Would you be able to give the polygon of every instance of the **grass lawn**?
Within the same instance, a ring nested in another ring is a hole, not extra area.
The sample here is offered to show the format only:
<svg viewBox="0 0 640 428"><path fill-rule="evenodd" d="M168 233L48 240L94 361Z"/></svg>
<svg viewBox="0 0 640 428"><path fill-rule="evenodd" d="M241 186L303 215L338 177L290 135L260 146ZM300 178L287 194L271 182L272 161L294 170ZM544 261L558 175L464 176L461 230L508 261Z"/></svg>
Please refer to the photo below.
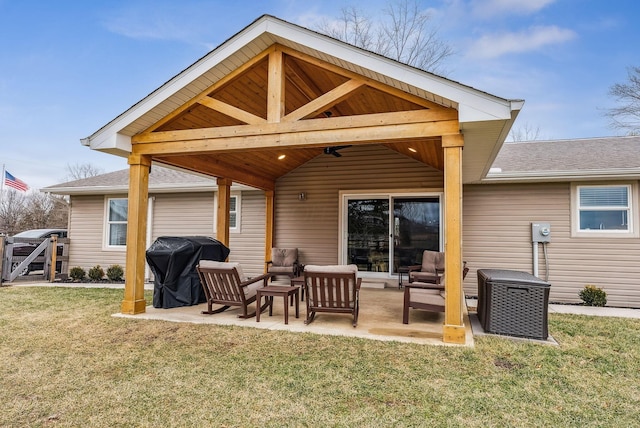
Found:
<svg viewBox="0 0 640 428"><path fill-rule="evenodd" d="M477 337L475 348L416 345L245 328L115 318L110 315L119 311L123 290L60 288L0 287L0 384L2 400L1 427L134 427L276 427L289 426L386 427L393 426L494 427L569 426L640 427L640 320L550 314L549 331L561 346L538 345L491 337Z"/></svg>

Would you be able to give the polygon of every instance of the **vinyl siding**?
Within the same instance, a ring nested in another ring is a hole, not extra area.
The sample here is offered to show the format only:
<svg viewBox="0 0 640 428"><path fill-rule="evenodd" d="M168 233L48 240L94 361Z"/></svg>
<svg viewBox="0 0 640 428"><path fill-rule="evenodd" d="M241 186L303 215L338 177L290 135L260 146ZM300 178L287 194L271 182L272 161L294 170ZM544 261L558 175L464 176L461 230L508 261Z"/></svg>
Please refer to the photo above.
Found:
<svg viewBox="0 0 640 428"><path fill-rule="evenodd" d="M377 146L353 146L340 151L343 156L339 157L322 154L278 180L276 188L274 241L276 247L291 248L299 248L301 262L305 264L338 264L339 228L339 192L347 190L383 190L442 191L443 183L443 176L441 172L409 158L385 147ZM298 200L299 192L305 192L307 196L305 201Z"/></svg>
<svg viewBox="0 0 640 428"><path fill-rule="evenodd" d="M604 288L608 296L608 306L640 307L640 238L593 238L571 237L571 183L554 183L550 184L516 184L466 185L464 189L463 210L463 243L464 259L469 263L470 271L464 283L466 294L477 295L477 269L488 268L510 269L533 272L533 249L531 241L531 222L549 222L551 226L551 241L547 246L549 269L550 301L569 303L580 303L579 293L588 283ZM539 243L539 277L545 279L545 261L542 245ZM633 215L636 225L639 217L636 211Z"/></svg>
<svg viewBox="0 0 640 428"><path fill-rule="evenodd" d="M119 264L125 268L126 255L124 250L103 250L103 242L105 198L102 194L98 196L73 196L70 213L70 267L79 266L87 270L99 263L104 269L114 264ZM209 236L215 238L214 225L214 193L191 193L151 195L153 206L151 234L150 242L161 236ZM242 263L245 273L250 276L262 274L264 267L265 217L264 192L250 191L241 193L241 232L230 234L230 260ZM123 194L111 197L124 197Z"/></svg>

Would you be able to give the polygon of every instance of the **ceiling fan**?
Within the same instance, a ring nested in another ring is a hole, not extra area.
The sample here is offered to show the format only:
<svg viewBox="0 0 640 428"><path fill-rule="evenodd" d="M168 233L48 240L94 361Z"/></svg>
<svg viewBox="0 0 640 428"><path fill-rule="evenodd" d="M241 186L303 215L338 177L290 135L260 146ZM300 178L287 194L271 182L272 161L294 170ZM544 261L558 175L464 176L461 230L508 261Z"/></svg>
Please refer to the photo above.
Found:
<svg viewBox="0 0 640 428"><path fill-rule="evenodd" d="M336 156L334 157L339 157L343 156L337 151L341 150L345 148L351 147L351 145L342 145L344 146L339 146L325 147L324 150L324 154Z"/></svg>

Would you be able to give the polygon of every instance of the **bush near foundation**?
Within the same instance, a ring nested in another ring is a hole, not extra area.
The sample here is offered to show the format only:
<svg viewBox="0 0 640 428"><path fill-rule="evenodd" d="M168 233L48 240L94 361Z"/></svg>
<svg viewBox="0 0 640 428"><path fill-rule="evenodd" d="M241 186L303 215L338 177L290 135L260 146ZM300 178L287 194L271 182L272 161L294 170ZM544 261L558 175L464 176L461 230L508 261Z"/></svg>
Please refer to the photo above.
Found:
<svg viewBox="0 0 640 428"><path fill-rule="evenodd" d="M579 296L583 301L586 306L604 307L607 302L606 296L606 292L600 288L599 288L594 285L587 285L584 289L580 291Z"/></svg>

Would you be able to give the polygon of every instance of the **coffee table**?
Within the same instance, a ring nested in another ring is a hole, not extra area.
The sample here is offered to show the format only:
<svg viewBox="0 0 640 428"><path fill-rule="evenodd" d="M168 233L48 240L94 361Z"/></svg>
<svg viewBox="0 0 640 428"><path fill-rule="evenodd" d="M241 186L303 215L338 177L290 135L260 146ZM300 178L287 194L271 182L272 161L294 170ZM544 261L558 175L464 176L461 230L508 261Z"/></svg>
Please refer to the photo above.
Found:
<svg viewBox="0 0 640 428"><path fill-rule="evenodd" d="M269 300L269 316L272 316L273 308L273 297L282 296L284 300L284 312L285 324L288 324L289 312L289 304L288 306L289 295L293 300L295 297L295 317L299 319L299 288L296 286L272 286L261 287L256 290L256 322L260 321L261 308L262 296Z"/></svg>

